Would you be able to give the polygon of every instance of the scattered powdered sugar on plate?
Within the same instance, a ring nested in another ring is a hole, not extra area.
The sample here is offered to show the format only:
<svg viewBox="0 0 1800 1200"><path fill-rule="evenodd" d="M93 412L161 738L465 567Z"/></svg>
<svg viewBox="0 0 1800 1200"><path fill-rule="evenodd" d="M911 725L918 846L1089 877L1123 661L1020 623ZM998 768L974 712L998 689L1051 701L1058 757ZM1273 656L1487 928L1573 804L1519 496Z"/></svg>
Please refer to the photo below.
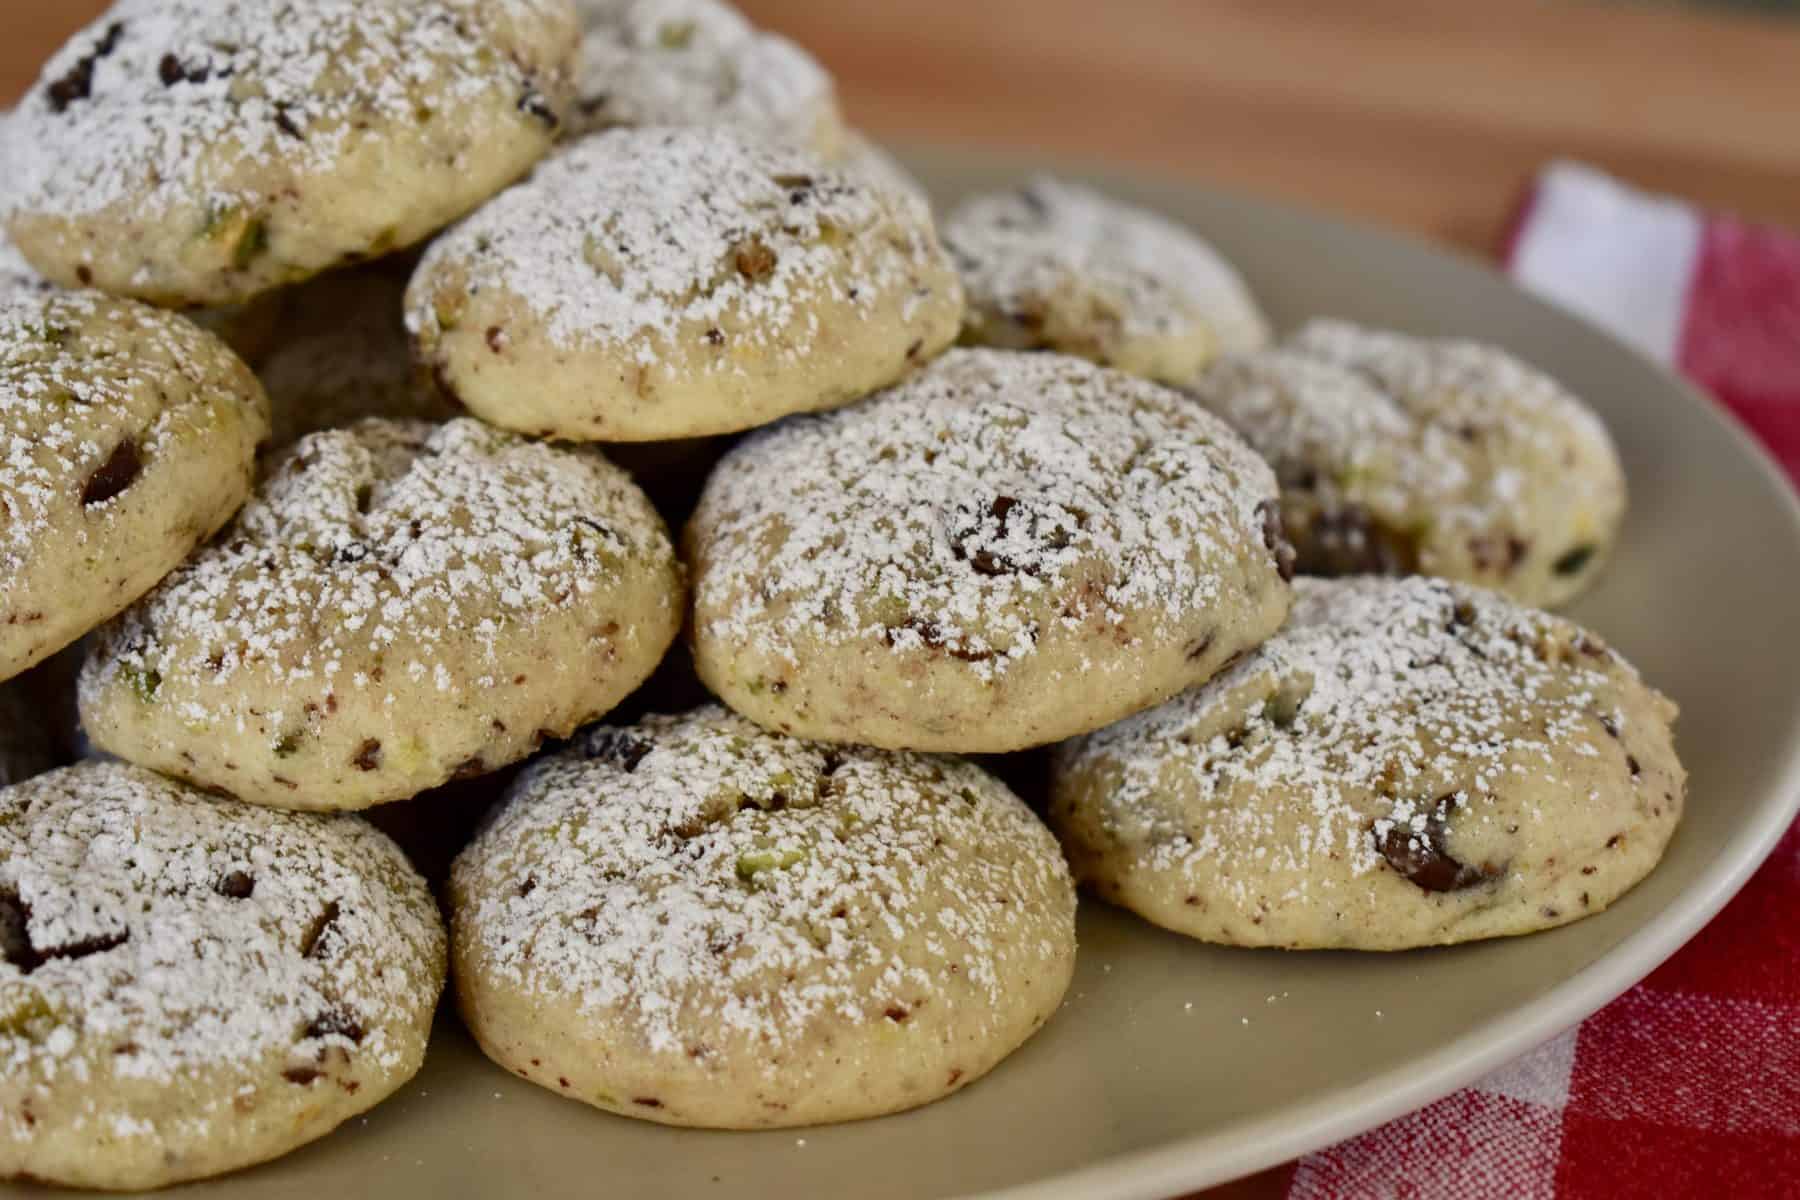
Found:
<svg viewBox="0 0 1800 1200"><path fill-rule="evenodd" d="M1167 704L1066 744L1059 752L1059 777L1105 771L1112 777L1101 805L1102 823L1124 840L1146 842L1150 866L1167 871L1190 859L1212 860L1229 869L1235 852L1257 856L1219 874L1248 900L1271 869L1305 870L1314 857L1340 858L1358 875L1382 864L1380 844L1397 829L1412 850L1422 853L1444 803L1460 804L1510 778L1554 770L1559 747L1607 722L1614 735L1625 721L1620 678L1636 681L1636 672L1604 644L1566 620L1513 604L1494 592L1422 577L1398 579L1295 580L1296 605L1285 628L1237 665ZM1233 800L1248 796L1282 798L1277 808ZM1169 780L1179 780L1187 800L1169 803ZM1288 833L1277 831L1276 820L1297 821Z"/></svg>
<svg viewBox="0 0 1800 1200"><path fill-rule="evenodd" d="M138 689L169 674L223 683L247 668L280 685L311 684L302 691L352 688L381 693L383 680L367 664L387 650L395 654L389 669L437 679L439 690L479 690L483 659L463 663L465 638L489 648L539 618L619 580L623 572L669 564L674 555L660 521L627 476L593 450L541 445L463 417L444 424L373 419L303 438L268 464L263 485L227 530L106 629L82 677L84 694L112 683L121 672ZM218 715L196 710L183 716L202 722Z"/></svg>
<svg viewBox="0 0 1800 1200"><path fill-rule="evenodd" d="M967 349L952 351L893 389L835 413L791 420L749 438L716 468L689 529L698 608L710 634L759 647L794 662L809 644L874 640L899 649L942 646L986 679L1033 651L1043 630L1035 613L1046 597L1065 602L1058 618L1076 629L1095 613L1143 612L1175 623L1219 599L1247 555L1266 555L1265 514L1275 495L1274 475L1225 425L1165 388L1065 356Z"/></svg>
<svg viewBox="0 0 1800 1200"><path fill-rule="evenodd" d="M585 30L577 75L576 127L593 130L614 126L717 125L795 145L825 150L838 122L833 81L811 55L788 39L755 29L734 7L716 0L576 0Z"/></svg>
<svg viewBox="0 0 1800 1200"><path fill-rule="evenodd" d="M444 935L426 887L391 841L357 818L326 819L216 801L133 766L91 761L0 791L0 1072L15 1097L28 1087L63 1097L98 1073L117 1079L174 1085L215 1071L255 1076L290 1059L294 1076L306 1074L320 1053L335 1050L393 1071L417 1050L401 1040L432 1007L443 980ZM226 1090L204 1103L230 1115L232 1094ZM103 1112L109 1101L102 1086L88 1103ZM23 1132L10 1108L3 1119L13 1137Z"/></svg>
<svg viewBox="0 0 1800 1200"><path fill-rule="evenodd" d="M409 130L418 126L421 90L468 99L493 91L508 104L529 100L529 77L516 68L501 69L481 29L507 16L522 23L550 20L565 0L127 0L120 0L52 57L5 131L11 207L23 212L82 215L125 203L148 217L205 201L218 213L259 195L233 192L232 179L250 180L261 165L280 164L282 178L329 173L340 158L388 124Z"/></svg>
<svg viewBox="0 0 1800 1200"><path fill-rule="evenodd" d="M629 728L595 728L568 750L528 769L456 864L451 881L460 964L472 950L482 970L528 993L575 999L584 1012L623 1021L657 1054L683 1055L713 1027L781 1048L821 1022L899 1022L922 1004L967 1003L967 984L993 1008L1002 1008L1012 970L1064 957L1072 946L1074 892L1056 842L1016 797L974 765L951 758L817 744L771 734L716 705L681 716L655 716ZM781 1070L777 1053L763 1069Z"/></svg>
<svg viewBox="0 0 1800 1200"><path fill-rule="evenodd" d="M1253 350L1268 340L1268 326L1238 272L1198 235L1155 213L1114 200L1079 184L1040 176L1016 189L970 197L954 210L943 226L944 243L960 268L973 304L1012 314L1029 313L1073 287L1109 297L1109 313L1126 337L1188 337L1198 320L1209 328L1223 352Z"/></svg>
<svg viewBox="0 0 1800 1200"><path fill-rule="evenodd" d="M578 141L539 166L532 179L510 188L434 243L424 256L409 294L408 326L415 334L455 323L433 296L433 280L463 270L469 291L502 288L538 317L557 346L617 345L647 365L687 326L726 327L735 343L755 345L794 362L818 349L820 329L802 318L810 297L835 289L871 307L879 296L910 286L911 267L935 248L906 197L892 195L803 151L760 145L727 130L692 128L611 131ZM849 279L846 246L867 235L899 241L867 256L864 275Z"/></svg>

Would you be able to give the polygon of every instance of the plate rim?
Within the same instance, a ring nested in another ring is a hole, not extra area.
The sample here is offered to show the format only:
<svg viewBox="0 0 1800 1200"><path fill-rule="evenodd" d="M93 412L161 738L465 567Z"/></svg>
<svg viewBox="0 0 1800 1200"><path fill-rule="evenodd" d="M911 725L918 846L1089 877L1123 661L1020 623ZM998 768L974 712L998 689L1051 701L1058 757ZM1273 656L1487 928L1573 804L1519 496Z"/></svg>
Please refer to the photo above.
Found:
<svg viewBox="0 0 1800 1200"><path fill-rule="evenodd" d="M1775 799L1739 828L1691 886L1586 968L1518 1008L1418 1058L1329 1095L1146 1149L1116 1154L1055 1175L994 1190L960 1193L1000 1200L1162 1200L1233 1181L1344 1141L1443 1098L1571 1029L1639 983L1696 936L1749 882L1800 815L1800 722L1796 722L1770 793ZM1524 289L1493 263L1466 248L1289 199L1266 196L1203 178L1123 163L1011 150L999 155L953 144L900 143L895 147L903 162L926 166L928 175L991 167L997 157L1020 163L1022 172L1064 175L1090 182L1169 191L1188 189L1435 256L1484 273L1529 304L1581 328L1654 371L1723 432L1768 487L1800 547L1800 492L1768 450L1724 404L1588 317Z"/></svg>

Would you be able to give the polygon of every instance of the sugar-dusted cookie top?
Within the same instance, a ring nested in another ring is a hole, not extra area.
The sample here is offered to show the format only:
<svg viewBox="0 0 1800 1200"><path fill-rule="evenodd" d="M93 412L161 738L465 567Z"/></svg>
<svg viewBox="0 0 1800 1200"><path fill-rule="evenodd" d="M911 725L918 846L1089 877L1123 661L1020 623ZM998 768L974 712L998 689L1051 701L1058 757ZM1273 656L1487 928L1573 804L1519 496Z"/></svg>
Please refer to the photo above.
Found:
<svg viewBox="0 0 1800 1200"><path fill-rule="evenodd" d="M583 27L572 126L581 133L619 126L725 126L751 136L835 155L844 136L831 77L809 53L785 37L755 29L732 5L715 0L576 0Z"/></svg>
<svg viewBox="0 0 1800 1200"><path fill-rule="evenodd" d="M944 224L944 240L961 272L970 299L964 338L975 343L1019 349L1055 349L1167 383L1186 384L1216 355L1257 348L1268 340L1268 325L1236 270L1199 235L1155 213L1110 198L1082 185L1042 176L1014 189L972 196L954 209Z"/></svg>
<svg viewBox="0 0 1800 1200"><path fill-rule="evenodd" d="M249 492L255 446L268 434L267 402L255 378L224 344L178 315L92 292L34 288L0 290L0 526L0 679L16 674L74 640L136 599L226 520Z"/></svg>
<svg viewBox="0 0 1800 1200"><path fill-rule="evenodd" d="M120 764L86 762L0 792L0 1174L24 1171L55 1182L112 1187L153 1186L258 1162L318 1136L381 1099L417 1070L445 972L445 939L435 903L396 847L364 822L259 810L210 798L144 770Z"/></svg>
<svg viewBox="0 0 1800 1200"><path fill-rule="evenodd" d="M404 247L466 211L521 173L548 149L562 122L577 31L570 0L119 0L54 56L3 131L10 173L6 222L29 260L62 285L85 283L163 303L233 302L348 260Z"/></svg>
<svg viewBox="0 0 1800 1200"><path fill-rule="evenodd" d="M1566 620L1516 605L1496 593L1440 580L1363 578L1339 580L1299 579L1293 613L1282 631L1203 687L1059 749L1051 817L1084 878L1158 923L1208 939L1247 944L1392 948L1522 932L1565 922L1601 908L1654 866L1681 813L1686 780L1669 735L1676 709L1598 638Z"/></svg>
<svg viewBox="0 0 1800 1200"><path fill-rule="evenodd" d="M1054 841L1020 800L975 766L951 759L826 746L770 734L716 705L623 728L599 728L525 773L455 866L451 886L461 999L488 1051L545 1086L626 1114L682 1124L785 1125L866 1116L924 1102L980 1075L1051 1014L1068 980L1074 952L1074 891Z"/></svg>
<svg viewBox="0 0 1800 1200"><path fill-rule="evenodd" d="M695 639L701 673L724 699L765 724L802 734L911 748L1009 750L1013 745L964 744L969 738L1052 740L1112 720L1199 680L1279 626L1287 601L1273 474L1230 430L1173 391L1066 356L958 349L896 388L835 414L783 424L742 443L718 467L687 530L686 546L696 585ZM884 679L890 669L904 678L897 692Z"/></svg>
<svg viewBox="0 0 1800 1200"><path fill-rule="evenodd" d="M808 151L765 145L720 128L649 129L611 131L576 142L431 246L408 289L408 320L420 357L472 412L511 429L575 439L639 441L740 430L795 412L836 406L896 380L951 342L961 315L962 293L926 215L911 199L862 174L835 168Z"/></svg>
<svg viewBox="0 0 1800 1200"><path fill-rule="evenodd" d="M82 679L83 719L100 745L128 759L263 803L299 808L354 808L410 796L454 776L494 769L602 714L652 670L680 624L682 591L678 566L659 516L627 476L593 450L545 446L464 418L441 424L375 420L303 438L268 464L262 486L229 530L104 631Z"/></svg>
<svg viewBox="0 0 1800 1200"><path fill-rule="evenodd" d="M1301 571L1324 574L1419 572L1494 586L1525 602L1552 605L1565 602L1591 583L1608 557L1626 508L1625 480L1613 443L1595 413L1554 379L1495 346L1464 340L1425 339L1318 319L1272 350L1230 357L1217 363L1195 384L1192 395L1239 430L1274 465L1283 485L1284 520L1297 546Z"/></svg>

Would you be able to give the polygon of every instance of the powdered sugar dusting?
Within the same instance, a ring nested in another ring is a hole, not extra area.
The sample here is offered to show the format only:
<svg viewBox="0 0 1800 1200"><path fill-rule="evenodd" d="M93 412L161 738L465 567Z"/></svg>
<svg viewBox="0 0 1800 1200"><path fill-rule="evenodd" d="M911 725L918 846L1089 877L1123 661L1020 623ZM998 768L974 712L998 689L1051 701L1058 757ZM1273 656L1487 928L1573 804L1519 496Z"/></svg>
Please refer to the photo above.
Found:
<svg viewBox="0 0 1800 1200"><path fill-rule="evenodd" d="M1108 315L1126 337L1189 337L1199 322L1210 330L1221 352L1254 350L1268 340L1268 326L1237 271L1199 236L1152 212L1104 196L1086 187L1049 177L1039 177L1016 189L970 197L944 223L945 244L960 267L973 304L1011 314L1035 309L1076 282L1108 299Z"/></svg>
<svg viewBox="0 0 1800 1200"><path fill-rule="evenodd" d="M235 189L232 179L250 177L258 165L277 163L293 175L324 174L382 124L416 127L422 95L470 99L491 93L509 107L520 100L525 74L496 70L494 50L479 31L497 6L521 22L548 20L565 0L126 0L120 0L54 56L6 129L12 203L23 212L90 215L122 203L151 218L204 200L219 212L258 194Z"/></svg>
<svg viewBox="0 0 1800 1200"><path fill-rule="evenodd" d="M1064 356L956 349L888 392L833 414L792 420L752 437L720 463L689 528L697 565L696 602L701 613L718 613L701 632L762 649L794 663L807 645L875 642L900 649L942 645L986 680L1034 650L1044 630L1031 612L1045 595L1068 600L1059 619L1076 628L1096 613L1140 612L1173 625L1226 594L1221 580L1239 578L1245 553L1264 554L1261 507L1274 497L1275 482L1266 465L1223 426L1170 390Z"/></svg>
<svg viewBox="0 0 1800 1200"><path fill-rule="evenodd" d="M755 29L734 7L716 0L577 0L585 30L578 72L577 129L597 130L614 126L717 125L792 145L825 150L837 131L836 102L831 78L811 56L788 39Z"/></svg>
<svg viewBox="0 0 1800 1200"><path fill-rule="evenodd" d="M1595 413L1550 376L1492 345L1457 339L1424 339L1366 329L1342 321L1314 320L1295 333L1287 344L1295 353L1350 371L1377 387L1414 422L1414 440L1421 460L1457 463L1456 440L1466 441L1469 428L1483 430L1512 446L1531 446L1546 462L1562 462L1561 453L1572 439L1581 446L1587 461L1617 463L1608 430ZM1492 481L1492 502L1502 505L1518 499L1517 489L1498 477ZM1439 487L1451 487L1460 482L1455 465L1440 466ZM1595 478L1594 487L1614 486L1614 478Z"/></svg>
<svg viewBox="0 0 1800 1200"><path fill-rule="evenodd" d="M543 321L553 342L566 346L614 345L627 349L648 366L686 326L729 328L735 346L755 346L789 361L801 361L820 350L822 330L801 315L810 298L830 291L872 310L878 298L907 288L921 256L938 253L930 231L904 197L893 196L802 151L760 146L726 130L692 129L615 130L576 142L432 245L421 264L409 294L408 326L416 334L443 329L447 318L433 302L433 280L466 270L468 290L504 289ZM869 256L865 275L847 279L845 244L866 235L895 241Z"/></svg>
<svg viewBox="0 0 1800 1200"><path fill-rule="evenodd" d="M236 387L248 404L255 384L244 371L241 379L231 379L232 361L226 349L183 318L131 301L112 299L95 292L0 288L0 515L0 575L10 580L27 572L42 538L58 523L69 526L65 534L83 545L108 522L113 506L109 500L83 504L83 483L106 463L123 439L130 439L137 460L148 463L171 452L178 442L193 443L213 432L213 407ZM0 610L5 609L7 588L0 583Z"/></svg>
<svg viewBox="0 0 1800 1200"><path fill-rule="evenodd" d="M1551 604L1569 598L1602 561L1625 509L1625 481L1612 441L1595 414L1554 380L1496 347L1466 341L1434 340L1365 329L1340 321L1313 321L1276 349L1225 358L1213 364L1191 389L1195 398L1238 430L1274 465L1283 487L1283 508L1300 549L1300 569L1328 574L1358 571L1417 572L1491 583L1522 599Z"/></svg>
<svg viewBox="0 0 1800 1200"><path fill-rule="evenodd" d="M974 766L954 759L815 744L773 735L715 705L680 717L652 717L631 728L593 730L569 751L531 767L453 869L457 939L474 944L484 970L528 993L571 998L636 1030L654 1055L683 1055L713 1027L763 1040L776 1052L822 1022L880 1023L883 1013L958 1001L947 981L973 983L989 1009L1002 1008L1013 972L1065 957L1072 945L1074 894L1056 843L1017 798ZM762 1068L780 1071L778 1052Z"/></svg>
<svg viewBox="0 0 1800 1200"><path fill-rule="evenodd" d="M1591 737L1604 722L1624 723L1619 678L1636 679L1636 673L1604 644L1565 620L1518 606L1482 589L1417 577L1405 579L1296 580L1296 603L1287 626L1238 665L1169 703L1067 744L1060 752L1059 775L1111 771L1100 822L1123 840L1144 843L1147 865L1165 871L1199 859L1217 864L1220 884L1247 907L1271 870L1304 871L1327 855L1362 875L1383 863L1376 843L1398 824L1420 843L1441 803L1462 804L1510 780L1553 771L1561 746ZM1185 801L1172 801L1169 780L1179 780Z"/></svg>
<svg viewBox="0 0 1800 1200"><path fill-rule="evenodd" d="M382 680L366 672L366 663L386 650L396 654L391 669L438 680L439 690L459 695L481 690L483 662L464 663L458 640L473 636L488 652L539 617L616 582L624 570L667 571L674 555L660 522L627 477L595 452L537 444L466 418L440 425L371 419L344 430L310 434L271 462L260 490L223 535L107 628L83 676L83 693L147 672L224 682L252 666L266 680L382 692ZM216 715L197 710L183 715L202 722Z"/></svg>
<svg viewBox="0 0 1800 1200"><path fill-rule="evenodd" d="M416 1024L431 1010L443 980L444 936L426 888L391 842L359 819L328 820L214 801L138 768L97 761L59 771L0 792L0 1068L13 1095L54 1094L62 1103L93 1074L171 1085L218 1070L258 1082L288 1060L303 1068L328 1049L394 1072L417 1062ZM201 1089L194 1118L236 1119L232 1092ZM98 1087L77 1120L108 1121L107 1134L124 1134L105 1088ZM31 1137L29 1121L11 1104L0 1119L0 1132L13 1139Z"/></svg>

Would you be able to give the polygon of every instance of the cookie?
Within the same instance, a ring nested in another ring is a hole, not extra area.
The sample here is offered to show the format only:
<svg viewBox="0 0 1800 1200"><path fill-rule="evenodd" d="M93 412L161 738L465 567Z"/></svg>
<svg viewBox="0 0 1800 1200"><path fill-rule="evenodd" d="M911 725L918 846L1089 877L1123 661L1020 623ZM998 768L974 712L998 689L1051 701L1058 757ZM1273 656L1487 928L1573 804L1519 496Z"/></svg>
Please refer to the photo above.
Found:
<svg viewBox="0 0 1800 1200"><path fill-rule="evenodd" d="M86 763L0 791L0 1063L0 1177L109 1189L140 1189L219 1174L284 1154L380 1102L418 1071L446 972L445 936L433 898L391 842L360 820L320 818L218 802L147 771L121 764Z"/></svg>
<svg viewBox="0 0 1800 1200"><path fill-rule="evenodd" d="M833 157L841 150L844 134L831 77L810 54L786 38L756 29L731 5L714 0L576 0L583 29L571 126L579 134L623 126L712 126Z"/></svg>
<svg viewBox="0 0 1800 1200"><path fill-rule="evenodd" d="M1196 398L1239 430L1275 467L1281 482L1284 521L1297 550L1300 571L1319 574L1420 573L1492 586L1527 604L1559 606L1590 585L1610 555L1626 510L1626 484L1618 456L1604 427L1590 409L1551 378L1496 347L1461 340L1432 340L1364 329L1340 321L1314 321L1276 349L1222 360L1192 389Z"/></svg>
<svg viewBox="0 0 1800 1200"><path fill-rule="evenodd" d="M229 530L102 632L80 682L82 721L96 744L122 758L254 803L294 809L349 810L410 797L447 781L492 771L604 714L651 673L681 624L684 587L665 529L643 494L597 452L535 444L467 418L440 425L376 420L304 438L269 463L258 491Z"/></svg>
<svg viewBox="0 0 1800 1200"><path fill-rule="evenodd" d="M458 415L427 374L413 364L402 312L407 274L385 263L323 275L284 294L280 334L257 370L270 401L272 421L271 447L281 448L310 433L348 426L363 418L446 420Z"/></svg>
<svg viewBox="0 0 1800 1200"><path fill-rule="evenodd" d="M962 337L967 343L1028 350L1053 349L1162 382L1185 385L1216 355L1258 348L1268 340L1268 325L1237 271L1200 237L1157 214L1112 199L1077 184L1041 176L1015 189L970 197L954 209L943 227L944 242L961 272L969 303Z"/></svg>
<svg viewBox="0 0 1800 1200"><path fill-rule="evenodd" d="M695 582L694 654L701 679L728 705L765 726L806 737L900 749L1001 753L1099 728L1198 683L1279 628L1290 603L1273 474L1228 428L1171 390L1067 356L956 349L901 386L828 416L786 422L742 442L716 469L686 530L685 551Z"/></svg>
<svg viewBox="0 0 1800 1200"><path fill-rule="evenodd" d="M1676 708L1598 637L1563 619L1516 605L1494 592L1438 579L1297 580L1294 614L1283 630L1229 671L1159 708L1062 747L1055 764L1050 817L1081 879L1101 895L1176 933L1230 945L1388 950L1528 933L1600 912L1655 867L1683 812L1686 776L1671 743Z"/></svg>
<svg viewBox="0 0 1800 1200"><path fill-rule="evenodd" d="M570 0L120 0L52 57L5 129L12 186L4 221L29 261L63 286L82 284L167 305L233 303L331 267L410 245L469 210L519 176L551 147L565 113L578 28Z"/></svg>
<svg viewBox="0 0 1800 1200"><path fill-rule="evenodd" d="M0 289L0 529L0 679L10 678L65 646L136 600L228 519L249 493L256 445L267 433L267 403L253 375L224 345L180 316L88 291Z"/></svg>
<svg viewBox="0 0 1800 1200"><path fill-rule="evenodd" d="M1071 977L1075 950L1075 892L1054 840L1017 798L974 766L952 759L819 745L769 734L717 707L590 732L567 751L532 766L453 867L450 889L457 1002L465 1021L488 1056L527 1080L608 1111L667 1124L750 1129L852 1120L919 1106L973 1083L1033 1034L1057 1010Z"/></svg>
<svg viewBox="0 0 1800 1200"><path fill-rule="evenodd" d="M953 341L961 314L962 292L929 224L906 199L800 151L759 146L722 129L615 130L576 143L438 241L427 252L407 294L417 356L463 406L497 425L542 436L620 442L690 437L751 428L790 413L835 407L894 381Z"/></svg>

